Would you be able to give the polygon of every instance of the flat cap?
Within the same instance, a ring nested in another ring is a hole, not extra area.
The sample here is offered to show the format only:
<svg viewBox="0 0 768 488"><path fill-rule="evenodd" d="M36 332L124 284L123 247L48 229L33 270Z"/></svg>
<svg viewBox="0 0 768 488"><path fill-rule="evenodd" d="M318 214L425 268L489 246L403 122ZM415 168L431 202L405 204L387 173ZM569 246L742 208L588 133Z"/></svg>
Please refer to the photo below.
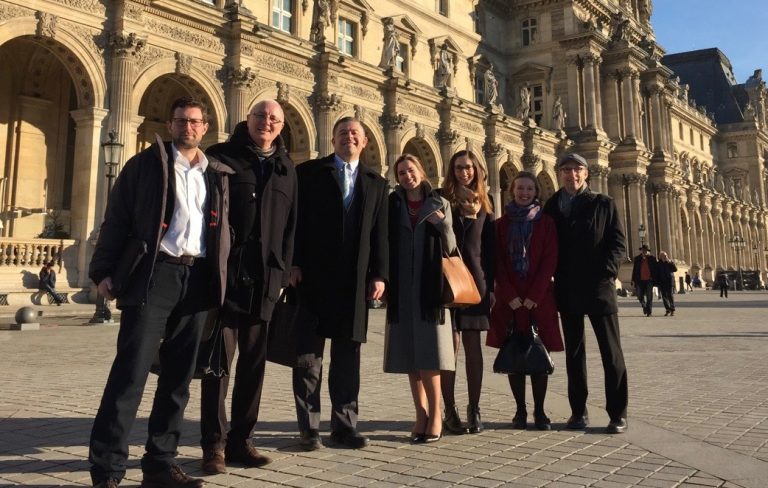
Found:
<svg viewBox="0 0 768 488"><path fill-rule="evenodd" d="M557 163L557 169L567 162L571 161L576 163L583 167L588 168L588 164L585 158L580 155L576 153L567 153L560 157Z"/></svg>

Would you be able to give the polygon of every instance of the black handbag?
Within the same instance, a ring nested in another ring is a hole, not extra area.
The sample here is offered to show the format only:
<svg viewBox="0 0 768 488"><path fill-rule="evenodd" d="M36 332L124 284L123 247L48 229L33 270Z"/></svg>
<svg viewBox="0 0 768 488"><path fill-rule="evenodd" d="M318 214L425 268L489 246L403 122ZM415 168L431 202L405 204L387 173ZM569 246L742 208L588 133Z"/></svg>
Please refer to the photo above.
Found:
<svg viewBox="0 0 768 488"><path fill-rule="evenodd" d="M193 376L194 379L202 379L208 377L213 377L220 378L229 374L228 370L225 345L224 346L223 329L221 322L219 309L210 311L204 327L203 333L197 354L195 370ZM159 376L161 372L161 367L159 355L159 350L162 345L162 340L150 369L150 372Z"/></svg>
<svg viewBox="0 0 768 488"><path fill-rule="evenodd" d="M535 376L544 374L549 375L554 372L554 364L550 355L538 334L536 325L531 318L531 335L514 331L514 318L508 329L508 334L497 355L492 369L495 373L524 375Z"/></svg>
<svg viewBox="0 0 768 488"><path fill-rule="evenodd" d="M194 376L195 379L202 379L206 377L213 377L220 378L229 374L221 320L219 310L215 310L210 312L198 351L197 361Z"/></svg>

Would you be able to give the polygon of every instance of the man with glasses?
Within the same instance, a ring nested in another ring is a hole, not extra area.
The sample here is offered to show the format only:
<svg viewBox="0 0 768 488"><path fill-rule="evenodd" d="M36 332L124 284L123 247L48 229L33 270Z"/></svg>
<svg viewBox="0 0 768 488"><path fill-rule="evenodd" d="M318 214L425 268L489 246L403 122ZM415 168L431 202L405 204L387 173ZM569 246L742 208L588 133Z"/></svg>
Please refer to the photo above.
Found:
<svg viewBox="0 0 768 488"><path fill-rule="evenodd" d="M229 378L204 377L202 381L201 427L203 455L202 469L205 474L225 473L227 463L259 468L271 461L248 443L258 418L266 358L267 328L281 288L287 286L292 258L297 205L297 187L296 170L280 135L285 123L285 116L280 104L272 100L257 102L250 110L246 120L236 125L230 141L212 146L207 152L232 168L235 173L231 178L230 222L234 237L228 268L226 298L220 315L228 367L232 365L235 349L239 350L232 397L231 424L228 430L225 403Z"/></svg>
<svg viewBox="0 0 768 488"><path fill-rule="evenodd" d="M586 403L588 395L584 327L584 316L588 315L598 343L605 375L606 409L611 419L606 432L613 434L622 433L628 428L626 419L628 395L627 376L620 339L617 302L615 284L620 262L625 256L625 238L614 201L610 197L591 191L586 183L589 174L587 161L575 152L561 156L557 165L561 187L545 204L544 211L555 219L558 235L558 262L555 274L555 294L565 340L566 365L568 381L568 395L572 414L566 425L570 429L584 429L589 424Z"/></svg>
<svg viewBox="0 0 768 488"><path fill-rule="evenodd" d="M173 142L165 143L158 137L157 143L131 158L124 166L109 197L107 209L90 266L89 276L98 286L98 292L108 299L117 298L117 305L122 311L116 354L93 426L90 441L91 478L95 487L115 488L125 475L130 431L136 417L152 362L159 350L161 370L148 423L149 436L141 463L144 487L200 487L203 481L188 477L175 461L184 411L189 398L189 386L195 367L195 359L208 311L223 303L227 257L229 253L230 237L227 208L229 168L203 154L198 146L208 129L207 110L202 102L186 97L173 102L168 126Z"/></svg>

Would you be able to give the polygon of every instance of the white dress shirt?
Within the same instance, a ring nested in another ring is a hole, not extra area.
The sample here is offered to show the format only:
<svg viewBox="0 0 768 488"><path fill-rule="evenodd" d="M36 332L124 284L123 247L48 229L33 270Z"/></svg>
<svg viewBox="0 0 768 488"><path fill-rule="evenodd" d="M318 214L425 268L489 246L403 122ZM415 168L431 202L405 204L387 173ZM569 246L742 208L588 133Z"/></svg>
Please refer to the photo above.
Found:
<svg viewBox="0 0 768 488"><path fill-rule="evenodd" d="M347 172L347 175L350 179L350 195L354 197L354 192L356 180L359 168L359 160L346 162L341 159L338 155L334 155L335 159L335 165L340 184L343 185L343 172ZM348 162L350 169L345 169ZM342 191L343 193L343 186Z"/></svg>
<svg viewBox="0 0 768 488"><path fill-rule="evenodd" d="M174 174L176 186L174 211L169 227L160 244L160 251L175 257L186 255L201 257L206 255L205 232L206 187L204 174L208 165L208 161L203 152L197 149L198 164L191 166L189 161L172 144L172 155L174 159Z"/></svg>

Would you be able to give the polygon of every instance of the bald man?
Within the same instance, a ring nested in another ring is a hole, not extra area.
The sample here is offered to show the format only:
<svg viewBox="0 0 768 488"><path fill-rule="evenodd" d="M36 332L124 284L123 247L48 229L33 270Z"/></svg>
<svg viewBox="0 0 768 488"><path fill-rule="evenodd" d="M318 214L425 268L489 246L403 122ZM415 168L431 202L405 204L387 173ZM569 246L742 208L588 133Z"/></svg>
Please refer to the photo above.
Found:
<svg viewBox="0 0 768 488"><path fill-rule="evenodd" d="M202 471L207 474L225 473L227 463L256 468L271 462L248 443L257 421L265 368L267 328L281 288L287 285L292 262L297 203L297 183L295 167L280 136L285 123L283 110L276 101L267 100L256 103L250 110L246 121L237 124L230 141L212 146L206 153L216 157L236 172L230 178L230 225L235 233L229 258L226 297L220 313L228 366L232 365L235 349L239 350L232 401L231 424L228 430L225 403L229 378L206 377L202 381L201 429L203 454Z"/></svg>

